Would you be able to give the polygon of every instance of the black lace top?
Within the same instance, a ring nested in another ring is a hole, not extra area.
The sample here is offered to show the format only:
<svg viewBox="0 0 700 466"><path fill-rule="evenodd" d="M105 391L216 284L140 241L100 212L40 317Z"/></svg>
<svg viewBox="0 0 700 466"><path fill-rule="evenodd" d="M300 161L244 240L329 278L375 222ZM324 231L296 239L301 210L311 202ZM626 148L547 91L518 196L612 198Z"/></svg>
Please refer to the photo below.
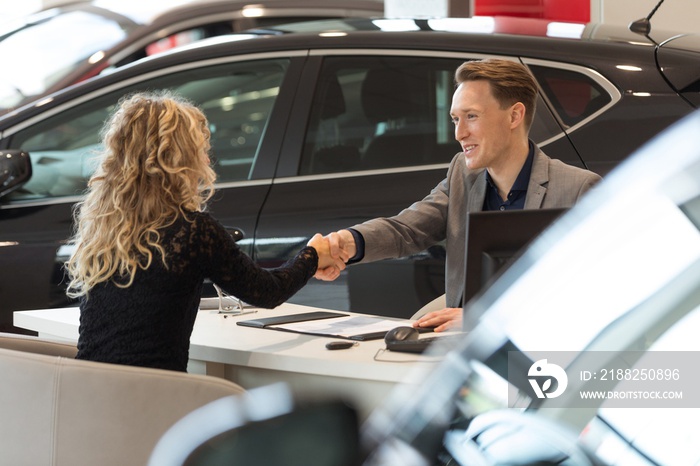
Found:
<svg viewBox="0 0 700 466"><path fill-rule="evenodd" d="M146 270L138 270L132 285L127 288L118 288L112 281L104 282L90 290L88 297L81 300L80 332L77 358L105 362L186 371L190 336L194 325L205 277L209 278L227 292L257 307L273 308L286 301L305 285L317 269L318 257L314 248L306 247L293 259L277 269L265 269L258 266L243 252L221 225L207 213L190 213L191 222L181 219L161 232L162 244L166 252L168 268L164 267L159 254L154 254L151 266Z"/></svg>

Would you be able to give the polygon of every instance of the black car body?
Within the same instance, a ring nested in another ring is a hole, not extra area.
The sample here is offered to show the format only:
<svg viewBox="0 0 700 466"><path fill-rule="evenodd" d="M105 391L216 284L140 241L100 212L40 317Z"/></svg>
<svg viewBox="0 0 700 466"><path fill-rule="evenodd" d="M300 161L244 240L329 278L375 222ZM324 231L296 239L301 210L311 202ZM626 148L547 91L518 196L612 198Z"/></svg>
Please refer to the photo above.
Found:
<svg viewBox="0 0 700 466"><path fill-rule="evenodd" d="M125 67L54 94L48 98L0 118L0 150L22 150L29 154L34 174L24 185L0 198L0 323L9 324L12 310L66 306L61 265L71 252L66 243L71 227L71 209L83 191L92 169L102 123L121 95L141 89L170 88L199 103L211 122L213 155L220 180L211 211L225 225L245 232L241 245L260 265L275 266L293 255L314 232L326 233L378 216L391 216L427 194L444 176L449 162L458 151L449 114L455 68L466 60L495 56L520 61L530 68L542 88L531 136L548 155L578 166L585 166L603 175L649 138L694 109L698 101L698 38L657 34L653 39L621 29L494 18L432 20L350 20L294 24L278 28L209 39ZM292 299L297 303L407 318L425 303L444 292L444 247L438 245L413 257L350 267L335 283L313 281ZM558 26L568 38L553 37ZM528 35L509 32L521 29L531 31Z"/></svg>

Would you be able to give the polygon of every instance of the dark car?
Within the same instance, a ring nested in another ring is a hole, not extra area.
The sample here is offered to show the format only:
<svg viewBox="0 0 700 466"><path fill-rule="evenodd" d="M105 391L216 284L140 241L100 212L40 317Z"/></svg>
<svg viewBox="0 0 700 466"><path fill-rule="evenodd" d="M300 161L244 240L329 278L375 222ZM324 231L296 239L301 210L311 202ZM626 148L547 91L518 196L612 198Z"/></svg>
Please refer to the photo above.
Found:
<svg viewBox="0 0 700 466"><path fill-rule="evenodd" d="M12 310L65 306L63 261L70 255L71 208L79 198L95 165L101 125L120 97L135 90L169 88L197 102L209 117L219 187L210 210L225 226L244 232L240 245L262 266L275 266L293 255L314 232L330 232L374 217L392 215L425 196L445 175L448 163L459 150L449 115L455 69L466 60L495 56L523 62L530 68L540 85L540 97L531 136L550 156L605 174L650 137L693 110L698 100L698 38L654 33L653 39L623 29L499 18L425 20L358 19L303 23L206 40L141 61L69 88L0 119L0 151L24 151L31 162L31 175L9 175L0 203L0 322L10 324ZM335 283L313 281L292 299L297 303L407 318L424 304L444 292L444 247L437 245L412 257L349 267Z"/></svg>
<svg viewBox="0 0 700 466"><path fill-rule="evenodd" d="M249 29L296 21L350 17L368 17L382 15L384 6L382 0L262 0L254 2L239 0L193 0L126 2L122 0L93 0L73 2L0 24L0 56L13 67L12 73L4 73L0 78L0 114L109 69L118 67L171 48L205 38Z"/></svg>

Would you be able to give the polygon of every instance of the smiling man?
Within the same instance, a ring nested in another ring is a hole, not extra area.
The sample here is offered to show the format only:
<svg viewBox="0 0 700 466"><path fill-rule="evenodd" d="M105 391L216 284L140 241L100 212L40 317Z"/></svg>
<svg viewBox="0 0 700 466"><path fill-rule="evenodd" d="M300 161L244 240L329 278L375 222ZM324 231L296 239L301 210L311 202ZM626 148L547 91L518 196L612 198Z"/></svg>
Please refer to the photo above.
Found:
<svg viewBox="0 0 700 466"><path fill-rule="evenodd" d="M434 327L437 332L461 326L465 265L466 218L468 212L487 210L569 208L601 178L593 172L565 164L544 154L528 137L534 114L537 96L537 84L526 67L516 62L498 59L465 62L456 70L455 77L456 89L453 96L451 114L455 127L455 137L463 149L452 160L445 179L424 198L393 217L375 219L328 235L335 257L350 258L348 263L367 262L415 254L445 239L447 253L445 286L447 308L426 314L413 324L418 327ZM317 272L316 278L326 280L338 275L325 268Z"/></svg>

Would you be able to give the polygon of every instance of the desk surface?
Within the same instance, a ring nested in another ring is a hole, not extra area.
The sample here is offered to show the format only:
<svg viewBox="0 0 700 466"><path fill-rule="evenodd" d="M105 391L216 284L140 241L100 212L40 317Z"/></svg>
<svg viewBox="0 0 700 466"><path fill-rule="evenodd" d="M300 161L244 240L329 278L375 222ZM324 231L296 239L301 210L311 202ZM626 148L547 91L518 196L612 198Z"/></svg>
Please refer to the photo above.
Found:
<svg viewBox="0 0 700 466"><path fill-rule="evenodd" d="M350 349L328 350L324 346L334 338L239 326L236 321L322 310L326 310L286 303L273 310L258 309L256 313L237 316L220 314L215 310L199 310L190 340L190 361L187 371L222 377L237 383L246 389L282 382L286 383L300 400L305 397L317 399L342 397L352 402L357 409L361 419L365 418L392 393L397 385L418 385L436 365L436 357L386 351L383 339L359 342ZM78 307L14 312L14 325L38 332L40 336L77 342L80 312ZM397 326L410 324L407 320L396 319Z"/></svg>
<svg viewBox="0 0 700 466"><path fill-rule="evenodd" d="M190 359L199 361L298 373L359 379L383 382L402 382L414 366L432 366L435 359L419 355L384 351L385 346L383 340L363 341L351 348L342 350L329 350L324 347L332 338L240 326L235 322L243 320L314 311L320 309L286 303L273 310L259 309L256 313L239 316L223 315L214 310L199 310L190 341ZM38 332L43 336L78 341L79 308L68 308L21 311L14 312L14 325ZM397 319L397 325L408 325L410 321Z"/></svg>

